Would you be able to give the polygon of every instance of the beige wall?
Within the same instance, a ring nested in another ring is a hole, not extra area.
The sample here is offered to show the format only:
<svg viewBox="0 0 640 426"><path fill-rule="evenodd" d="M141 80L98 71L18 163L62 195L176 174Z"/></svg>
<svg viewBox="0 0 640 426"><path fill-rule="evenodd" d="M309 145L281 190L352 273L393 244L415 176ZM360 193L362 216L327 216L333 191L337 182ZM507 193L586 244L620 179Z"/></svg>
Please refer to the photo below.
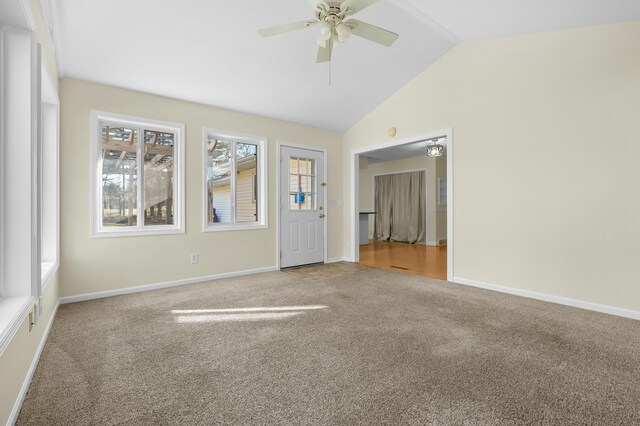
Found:
<svg viewBox="0 0 640 426"><path fill-rule="evenodd" d="M388 140L387 128L397 127L398 139L452 127L454 150L454 273L457 277L640 311L640 289L637 260L640 256L640 169L640 119L640 21L468 43L458 45L344 134L344 174L350 176L350 150ZM345 212L351 211L349 181L345 178ZM350 222L346 221L344 235L352 235ZM345 251L349 250L350 241L345 241Z"/></svg>
<svg viewBox="0 0 640 426"><path fill-rule="evenodd" d="M71 79L63 79L60 84L62 133L61 153L62 229L61 292L63 296L74 295L266 267L276 266L276 175L277 141L312 145L327 149L328 178L327 183L329 205L327 212L328 238L328 257L342 257L342 138L340 134L232 111ZM90 113L91 109L186 124L186 233L182 235L106 238L90 239L90 161ZM202 233L203 196L202 144L203 127L268 137L268 229ZM199 264L190 264L190 253L199 253Z"/></svg>
<svg viewBox="0 0 640 426"><path fill-rule="evenodd" d="M442 169L442 162L435 158L430 158L425 155L401 160L370 163L366 158L361 157L359 174L359 210L375 211L375 204L373 190L373 179L375 175L421 170L427 170L427 228L426 243L432 243L437 242L438 238L446 238L446 206L437 206L437 177L441 175L443 171L446 178L446 159L444 159L444 169ZM373 224L374 216L370 215L369 220L369 237L373 236ZM444 237L439 237L437 232L442 231L442 222L444 215ZM438 213L438 209L445 209L444 214Z"/></svg>
<svg viewBox="0 0 640 426"><path fill-rule="evenodd" d="M48 325L56 308L59 296L59 287L57 275L52 278L41 299L42 313L38 322L29 332L29 322L28 317L24 319L15 336L0 357L0 424L6 424L22 387L34 357Z"/></svg>

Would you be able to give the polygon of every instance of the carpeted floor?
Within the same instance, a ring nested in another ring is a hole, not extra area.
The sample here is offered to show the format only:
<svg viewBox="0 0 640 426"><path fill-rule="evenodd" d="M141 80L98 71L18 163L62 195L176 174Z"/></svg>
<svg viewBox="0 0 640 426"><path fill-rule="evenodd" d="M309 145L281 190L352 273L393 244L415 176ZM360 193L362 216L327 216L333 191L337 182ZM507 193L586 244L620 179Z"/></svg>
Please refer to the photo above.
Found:
<svg viewBox="0 0 640 426"><path fill-rule="evenodd" d="M640 322L423 278L344 263L268 273L61 306L19 417L18 424L344 424L472 425L564 424L640 424Z"/></svg>

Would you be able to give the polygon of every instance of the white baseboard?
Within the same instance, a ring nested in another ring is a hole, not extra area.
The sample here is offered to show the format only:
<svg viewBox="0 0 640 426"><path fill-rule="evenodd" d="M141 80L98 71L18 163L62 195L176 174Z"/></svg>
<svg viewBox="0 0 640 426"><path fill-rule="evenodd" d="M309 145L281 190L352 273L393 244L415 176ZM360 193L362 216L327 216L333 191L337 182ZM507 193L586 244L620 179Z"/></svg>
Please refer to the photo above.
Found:
<svg viewBox="0 0 640 426"><path fill-rule="evenodd" d="M640 312L632 310L594 303L573 299L541 293L482 282L458 277L454 277L452 282L456 283L485 289L549 302L578 308L618 316L633 319L640 320Z"/></svg>
<svg viewBox="0 0 640 426"><path fill-rule="evenodd" d="M439 246L438 242L436 241L427 241L426 245L429 246Z"/></svg>
<svg viewBox="0 0 640 426"><path fill-rule="evenodd" d="M19 393L8 419L7 426L14 425L18 418L21 408L30 385L44 347L58 310L60 304L60 300L58 300L54 308L48 323L47 324L39 344L26 375Z"/></svg>
<svg viewBox="0 0 640 426"><path fill-rule="evenodd" d="M224 273L179 280L137 286L110 290L63 297L60 298L60 304L66 304L108 297L141 292L179 286L199 283L227 278L254 274L279 270L277 266L266 267L234 272Z"/></svg>
<svg viewBox="0 0 640 426"><path fill-rule="evenodd" d="M345 261L348 261L346 257L334 257L332 258L328 258L325 263L330 264L328 263L333 263Z"/></svg>

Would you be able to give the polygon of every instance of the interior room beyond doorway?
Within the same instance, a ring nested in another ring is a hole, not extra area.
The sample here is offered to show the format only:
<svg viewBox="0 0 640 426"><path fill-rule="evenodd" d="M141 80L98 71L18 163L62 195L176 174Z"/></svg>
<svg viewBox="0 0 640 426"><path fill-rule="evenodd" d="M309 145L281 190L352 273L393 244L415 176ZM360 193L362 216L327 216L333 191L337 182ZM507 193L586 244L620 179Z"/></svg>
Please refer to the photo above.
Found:
<svg viewBox="0 0 640 426"><path fill-rule="evenodd" d="M447 279L447 156L430 157L426 155L427 145L432 141L421 141L360 154L358 187L359 199L359 260L361 264L443 280ZM441 138L438 143L446 143Z"/></svg>

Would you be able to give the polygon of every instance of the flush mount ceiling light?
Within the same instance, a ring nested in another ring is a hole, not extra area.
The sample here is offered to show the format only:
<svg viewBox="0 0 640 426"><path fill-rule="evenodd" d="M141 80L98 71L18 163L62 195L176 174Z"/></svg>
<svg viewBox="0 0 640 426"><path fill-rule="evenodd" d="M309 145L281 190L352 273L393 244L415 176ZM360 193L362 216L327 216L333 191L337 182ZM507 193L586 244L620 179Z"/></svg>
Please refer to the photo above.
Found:
<svg viewBox="0 0 640 426"><path fill-rule="evenodd" d="M435 139L427 142L427 156L430 157L440 157L445 155L445 149L444 145L440 144L438 139Z"/></svg>
<svg viewBox="0 0 640 426"><path fill-rule="evenodd" d="M316 63L321 63L330 61L333 47L346 41L351 34L355 35L388 47L392 45L398 37L398 34L355 19L347 19L352 15L359 12L377 2L379 0L330 0L326 1L320 0L306 0L315 12L315 20L311 20L288 24L262 29L257 32L263 37L268 37L306 28L318 24L318 32L316 42L319 47Z"/></svg>

